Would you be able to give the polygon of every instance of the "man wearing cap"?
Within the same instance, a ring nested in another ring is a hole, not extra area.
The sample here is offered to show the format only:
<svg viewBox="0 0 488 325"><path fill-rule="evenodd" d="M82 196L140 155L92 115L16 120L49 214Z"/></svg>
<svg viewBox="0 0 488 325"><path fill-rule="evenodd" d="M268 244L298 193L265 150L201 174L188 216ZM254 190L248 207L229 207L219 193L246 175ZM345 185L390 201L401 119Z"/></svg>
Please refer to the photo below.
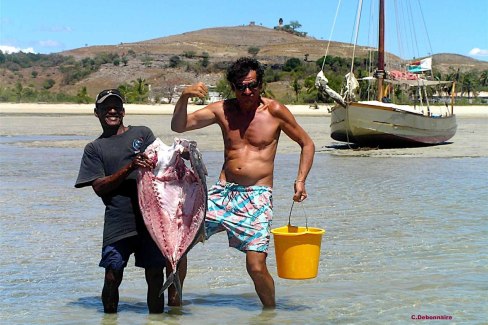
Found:
<svg viewBox="0 0 488 325"><path fill-rule="evenodd" d="M122 281L124 268L126 267L130 255L134 253L136 266L144 268L146 281L148 286L147 299L148 308L150 313L162 313L164 309L164 296L159 297L159 292L163 284L164 276L165 259L147 231L143 221L138 202L135 170L140 167L152 167L152 162L143 153L147 146L155 140L154 133L146 126L125 126L122 121L125 115L123 95L116 89L108 89L99 93L96 99L94 114L99 120L103 130L100 137L86 145L82 159L78 176L74 187L79 188L91 185L94 191L102 200L106 207L104 224L102 256L99 266L105 267L105 279L102 294L102 300L105 313L116 313L119 299L119 293L118 289ZM168 305L175 306L181 305L181 301L172 285L168 291ZM179 269L179 275L182 283L186 275L186 256L181 262ZM167 266L166 273L170 275L171 271Z"/></svg>

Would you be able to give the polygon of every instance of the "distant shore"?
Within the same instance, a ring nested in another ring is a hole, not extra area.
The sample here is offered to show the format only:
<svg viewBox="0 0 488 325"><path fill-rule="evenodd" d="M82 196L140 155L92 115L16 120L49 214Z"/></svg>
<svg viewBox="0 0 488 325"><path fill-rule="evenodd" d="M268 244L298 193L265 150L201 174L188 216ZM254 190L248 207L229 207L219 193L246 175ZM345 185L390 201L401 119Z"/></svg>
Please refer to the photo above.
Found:
<svg viewBox="0 0 488 325"><path fill-rule="evenodd" d="M75 104L23 103L0 103L0 114L93 114L94 104ZM174 108L174 104L143 105L139 104L125 104L126 114L147 115L169 115L173 113ZM294 115L304 115L319 116L330 115L329 110L331 106L326 104L319 104L317 108L312 108L308 105L286 105ZM473 116L488 117L488 106L454 106L454 113L459 116ZM189 112L195 111L203 107L203 105L188 105Z"/></svg>

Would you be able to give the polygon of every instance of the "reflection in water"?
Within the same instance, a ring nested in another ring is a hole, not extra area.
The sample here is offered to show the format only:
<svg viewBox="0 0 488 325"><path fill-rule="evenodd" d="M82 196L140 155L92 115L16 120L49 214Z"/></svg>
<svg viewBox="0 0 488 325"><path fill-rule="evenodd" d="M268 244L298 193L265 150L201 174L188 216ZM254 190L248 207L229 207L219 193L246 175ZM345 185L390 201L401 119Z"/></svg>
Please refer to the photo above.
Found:
<svg viewBox="0 0 488 325"><path fill-rule="evenodd" d="M102 319L101 317L100 325L118 325L118 314L103 314ZM122 324L125 322L121 322Z"/></svg>
<svg viewBox="0 0 488 325"><path fill-rule="evenodd" d="M249 318L249 324L275 324L274 320L277 316L277 311L275 310L267 309L263 309L261 313L258 315Z"/></svg>

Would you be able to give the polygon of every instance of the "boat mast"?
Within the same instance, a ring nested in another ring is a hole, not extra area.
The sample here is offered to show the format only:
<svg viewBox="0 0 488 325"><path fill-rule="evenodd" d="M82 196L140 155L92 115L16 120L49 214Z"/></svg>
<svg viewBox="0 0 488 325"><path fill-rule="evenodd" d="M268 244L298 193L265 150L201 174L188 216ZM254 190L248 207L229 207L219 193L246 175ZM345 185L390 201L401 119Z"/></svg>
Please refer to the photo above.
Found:
<svg viewBox="0 0 488 325"><path fill-rule="evenodd" d="M377 79L378 83L377 96L378 101L382 101L383 93L383 80L385 77L384 51L384 29L385 25L384 8L384 0L379 0L379 26L378 49L378 54L377 69L375 75Z"/></svg>

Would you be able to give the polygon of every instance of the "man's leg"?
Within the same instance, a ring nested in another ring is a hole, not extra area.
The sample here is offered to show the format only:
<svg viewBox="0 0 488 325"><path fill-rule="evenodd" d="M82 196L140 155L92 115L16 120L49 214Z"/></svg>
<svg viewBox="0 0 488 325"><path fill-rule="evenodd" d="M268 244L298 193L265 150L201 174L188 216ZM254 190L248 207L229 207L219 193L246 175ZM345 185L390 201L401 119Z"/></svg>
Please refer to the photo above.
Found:
<svg viewBox="0 0 488 325"><path fill-rule="evenodd" d="M177 291L174 285L171 285L168 289L168 305L171 306L181 306L182 304L182 297L178 297ZM183 283L187 273L187 256L185 255L180 261L178 265L178 274L180 281L182 290L183 288ZM172 273L172 271L171 267L166 267L166 271L167 277Z"/></svg>
<svg viewBox="0 0 488 325"><path fill-rule="evenodd" d="M102 292L102 301L104 308L104 313L117 313L118 304L119 300L119 291L118 289L122 281L123 275L123 269L118 271L108 268L105 271L105 277L104 284Z"/></svg>
<svg viewBox="0 0 488 325"><path fill-rule="evenodd" d="M274 308L276 306L275 299L275 290L274 281L268 271L266 264L266 253L259 252L253 251L246 251L246 266L248 274L250 275L254 283L256 291L264 307L270 308Z"/></svg>
<svg viewBox="0 0 488 325"><path fill-rule="evenodd" d="M164 313L164 295L159 296L159 293L163 285L164 277L164 268L145 268L145 274L146 282L148 286L147 297L147 302L149 313Z"/></svg>

